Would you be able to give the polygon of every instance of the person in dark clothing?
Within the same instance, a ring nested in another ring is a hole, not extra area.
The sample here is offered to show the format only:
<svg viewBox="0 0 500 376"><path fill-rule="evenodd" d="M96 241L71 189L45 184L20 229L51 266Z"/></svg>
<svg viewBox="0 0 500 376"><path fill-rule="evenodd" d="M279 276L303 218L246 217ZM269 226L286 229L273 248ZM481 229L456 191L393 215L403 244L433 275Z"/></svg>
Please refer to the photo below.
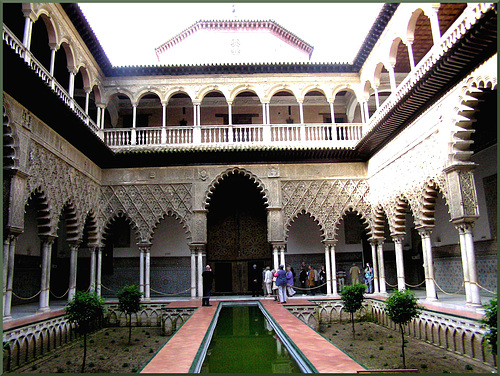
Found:
<svg viewBox="0 0 500 376"><path fill-rule="evenodd" d="M202 306L212 306L209 303L210 296L213 285L214 275L209 264L208 266L207 264L206 269L202 274L203 286L203 291Z"/></svg>
<svg viewBox="0 0 500 376"><path fill-rule="evenodd" d="M252 293L252 296L255 297L260 295L261 286L262 282L262 272L257 269L257 265L255 264L254 264L250 272L250 285Z"/></svg>

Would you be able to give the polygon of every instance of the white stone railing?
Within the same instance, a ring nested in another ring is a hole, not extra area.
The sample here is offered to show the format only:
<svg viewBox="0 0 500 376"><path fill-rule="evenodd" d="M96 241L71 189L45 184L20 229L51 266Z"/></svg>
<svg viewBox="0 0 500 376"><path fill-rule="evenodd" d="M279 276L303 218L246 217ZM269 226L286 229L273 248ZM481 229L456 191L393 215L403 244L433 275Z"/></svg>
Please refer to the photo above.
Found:
<svg viewBox="0 0 500 376"><path fill-rule="evenodd" d="M363 124L355 123L344 123L340 124L284 124L262 125L212 125L173 127L169 126L163 127L146 127L103 129L104 142L110 147L151 146L194 146L241 145L245 144L265 146L291 144L305 146L354 147L356 143L363 136Z"/></svg>
<svg viewBox="0 0 500 376"><path fill-rule="evenodd" d="M75 112L75 113L93 132L98 133L98 129L95 123L76 102L63 87L57 81L50 73L33 55L12 32L7 26L3 25L3 40L14 50L16 54L20 56L41 79L45 82L66 105Z"/></svg>

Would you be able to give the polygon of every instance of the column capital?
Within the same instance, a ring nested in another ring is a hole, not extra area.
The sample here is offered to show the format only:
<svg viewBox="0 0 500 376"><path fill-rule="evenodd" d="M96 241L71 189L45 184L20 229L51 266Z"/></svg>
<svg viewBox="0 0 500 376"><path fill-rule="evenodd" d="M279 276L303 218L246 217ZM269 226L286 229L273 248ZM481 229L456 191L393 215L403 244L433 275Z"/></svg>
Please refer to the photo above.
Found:
<svg viewBox="0 0 500 376"><path fill-rule="evenodd" d="M404 240L405 234L406 233L399 233L391 235L391 237L394 243L402 244Z"/></svg>
<svg viewBox="0 0 500 376"><path fill-rule="evenodd" d="M52 245L57 238L57 236L51 235L41 235L39 236L41 240L41 241L47 244Z"/></svg>
<svg viewBox="0 0 500 376"><path fill-rule="evenodd" d="M326 240L322 242L325 244L323 245L328 246L335 247L337 243L337 240Z"/></svg>
<svg viewBox="0 0 500 376"><path fill-rule="evenodd" d="M456 226L455 227L459 232L460 233L468 234L469 233L471 234L474 226L474 222L470 222L462 221L460 222L454 222L452 223Z"/></svg>
<svg viewBox="0 0 500 376"><path fill-rule="evenodd" d="M430 226L417 226L416 229L421 237L423 238L427 238L431 236L432 230L433 232L434 227Z"/></svg>
<svg viewBox="0 0 500 376"><path fill-rule="evenodd" d="M77 249L79 248L82 241L79 239L80 240L76 240L68 241L68 246L69 244L70 249Z"/></svg>
<svg viewBox="0 0 500 376"><path fill-rule="evenodd" d="M149 253L151 249L152 245L151 243L147 242L140 242L142 243L138 243L137 245L141 253L142 252Z"/></svg>
<svg viewBox="0 0 500 376"><path fill-rule="evenodd" d="M383 245L385 241L385 238L381 237L374 237L370 239L369 238L369 242L374 244L375 245Z"/></svg>

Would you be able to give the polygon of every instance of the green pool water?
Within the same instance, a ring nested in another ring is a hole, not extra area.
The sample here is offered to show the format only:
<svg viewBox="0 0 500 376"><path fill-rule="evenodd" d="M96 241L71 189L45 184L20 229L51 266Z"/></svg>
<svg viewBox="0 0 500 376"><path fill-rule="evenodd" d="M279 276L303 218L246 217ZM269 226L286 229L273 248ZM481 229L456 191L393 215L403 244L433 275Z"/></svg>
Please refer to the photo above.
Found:
<svg viewBox="0 0 500 376"><path fill-rule="evenodd" d="M234 306L222 308L204 361L201 368L200 373L301 373L300 368L282 343L258 306Z"/></svg>

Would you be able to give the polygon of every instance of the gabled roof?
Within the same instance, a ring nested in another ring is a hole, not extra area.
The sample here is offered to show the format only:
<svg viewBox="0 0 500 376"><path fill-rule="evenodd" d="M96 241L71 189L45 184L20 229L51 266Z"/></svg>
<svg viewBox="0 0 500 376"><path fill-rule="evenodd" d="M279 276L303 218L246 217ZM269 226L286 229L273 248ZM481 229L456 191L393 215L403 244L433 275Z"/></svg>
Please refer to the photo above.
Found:
<svg viewBox="0 0 500 376"><path fill-rule="evenodd" d="M267 30L272 34L290 45L304 52L310 58L313 51L314 47L298 37L272 20L200 20L195 23L183 31L167 41L155 49L157 57L166 51L179 43L191 35L201 30L205 30L216 31L221 30L225 31L248 30Z"/></svg>

